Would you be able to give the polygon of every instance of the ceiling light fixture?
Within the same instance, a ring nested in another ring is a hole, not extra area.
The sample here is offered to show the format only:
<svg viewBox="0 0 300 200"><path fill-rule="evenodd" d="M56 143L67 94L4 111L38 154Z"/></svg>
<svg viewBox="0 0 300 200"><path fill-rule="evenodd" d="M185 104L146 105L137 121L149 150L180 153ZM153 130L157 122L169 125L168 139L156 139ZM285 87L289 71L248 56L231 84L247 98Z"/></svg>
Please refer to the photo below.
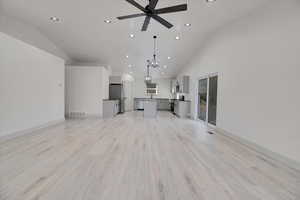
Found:
<svg viewBox="0 0 300 200"><path fill-rule="evenodd" d="M130 38L134 38L134 34L130 34Z"/></svg>
<svg viewBox="0 0 300 200"><path fill-rule="evenodd" d="M54 22L59 22L60 21L59 18L55 17L50 17L50 20Z"/></svg>
<svg viewBox="0 0 300 200"><path fill-rule="evenodd" d="M145 77L145 80L144 80L146 84L149 83L151 83L152 79L152 77L150 75L150 68L149 70L150 67L149 62L151 61L147 60L148 63L147 68L147 73Z"/></svg>
<svg viewBox="0 0 300 200"><path fill-rule="evenodd" d="M169 61L171 58L169 55L168 57L167 57Z"/></svg>
<svg viewBox="0 0 300 200"><path fill-rule="evenodd" d="M208 3L217 1L215 0L206 0Z"/></svg>
<svg viewBox="0 0 300 200"><path fill-rule="evenodd" d="M126 58L129 58L128 54L127 56L126 54Z"/></svg>
<svg viewBox="0 0 300 200"><path fill-rule="evenodd" d="M112 23L112 21L110 20L104 20L104 22L108 24Z"/></svg>
<svg viewBox="0 0 300 200"><path fill-rule="evenodd" d="M186 23L185 25L186 27L190 27L192 25L190 23Z"/></svg>
<svg viewBox="0 0 300 200"><path fill-rule="evenodd" d="M178 36L176 36L175 39L178 40L181 38Z"/></svg>
<svg viewBox="0 0 300 200"><path fill-rule="evenodd" d="M148 62L151 63L150 67L157 68L159 68L160 67L159 62L157 59L157 53L156 44L157 36L153 36L154 42L153 60Z"/></svg>

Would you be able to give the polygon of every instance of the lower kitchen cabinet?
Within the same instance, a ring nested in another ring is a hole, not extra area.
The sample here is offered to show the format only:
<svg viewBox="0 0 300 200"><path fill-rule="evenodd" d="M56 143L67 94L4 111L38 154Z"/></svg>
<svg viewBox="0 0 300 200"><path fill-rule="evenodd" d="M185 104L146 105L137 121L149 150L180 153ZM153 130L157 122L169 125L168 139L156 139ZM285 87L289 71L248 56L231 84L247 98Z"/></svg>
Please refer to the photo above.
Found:
<svg viewBox="0 0 300 200"><path fill-rule="evenodd" d="M186 118L190 116L190 112L191 102L189 101L182 101L176 100L174 103L174 112L178 117L182 118Z"/></svg>
<svg viewBox="0 0 300 200"><path fill-rule="evenodd" d="M146 101L153 100L157 101L157 110L166 111L170 111L171 109L171 105L170 100L166 98L167 99L161 98L152 98L154 99L146 98L135 98L134 101L134 110L144 110L144 102Z"/></svg>
<svg viewBox="0 0 300 200"><path fill-rule="evenodd" d="M103 100L103 118L109 118L113 117L117 115L119 111L119 100Z"/></svg>
<svg viewBox="0 0 300 200"><path fill-rule="evenodd" d="M156 101L158 102L157 107L158 110L163 110L161 111L166 110L168 111L171 110L171 107L169 99L161 99Z"/></svg>

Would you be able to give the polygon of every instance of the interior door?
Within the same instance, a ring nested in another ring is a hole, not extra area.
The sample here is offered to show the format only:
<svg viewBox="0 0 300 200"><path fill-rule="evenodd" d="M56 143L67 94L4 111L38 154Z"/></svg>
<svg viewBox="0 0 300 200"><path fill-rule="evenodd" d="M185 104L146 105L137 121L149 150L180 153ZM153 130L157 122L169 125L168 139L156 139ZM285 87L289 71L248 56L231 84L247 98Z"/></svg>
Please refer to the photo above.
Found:
<svg viewBox="0 0 300 200"><path fill-rule="evenodd" d="M198 118L201 120L206 122L207 117L207 99L208 93L207 95L208 83L208 79L206 78L199 80L198 93Z"/></svg>

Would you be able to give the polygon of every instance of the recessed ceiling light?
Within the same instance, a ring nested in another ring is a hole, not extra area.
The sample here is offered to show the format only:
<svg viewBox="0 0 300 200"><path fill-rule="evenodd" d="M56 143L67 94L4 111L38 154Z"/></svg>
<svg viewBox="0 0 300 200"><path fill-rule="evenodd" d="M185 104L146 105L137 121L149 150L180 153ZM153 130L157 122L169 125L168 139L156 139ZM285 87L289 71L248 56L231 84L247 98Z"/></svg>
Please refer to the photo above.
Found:
<svg viewBox="0 0 300 200"><path fill-rule="evenodd" d="M176 36L175 39L178 40L181 38L178 36Z"/></svg>
<svg viewBox="0 0 300 200"><path fill-rule="evenodd" d="M190 23L186 23L185 25L186 27L190 27L192 25Z"/></svg>
<svg viewBox="0 0 300 200"><path fill-rule="evenodd" d="M128 54L127 56L126 54L126 58L129 58Z"/></svg>
<svg viewBox="0 0 300 200"><path fill-rule="evenodd" d="M104 22L109 24L113 22L110 20L104 20Z"/></svg>
<svg viewBox="0 0 300 200"><path fill-rule="evenodd" d="M54 22L59 22L60 21L59 18L55 17L50 17L50 20Z"/></svg>
<svg viewBox="0 0 300 200"><path fill-rule="evenodd" d="M168 60L172 59L170 58L172 57L168 56Z"/></svg>
<svg viewBox="0 0 300 200"><path fill-rule="evenodd" d="M165 70L167 67L167 65L164 65Z"/></svg>
<svg viewBox="0 0 300 200"><path fill-rule="evenodd" d="M130 34L130 38L134 38L134 34Z"/></svg>
<svg viewBox="0 0 300 200"><path fill-rule="evenodd" d="M217 0L215 0L205 0L208 2L213 2Z"/></svg>

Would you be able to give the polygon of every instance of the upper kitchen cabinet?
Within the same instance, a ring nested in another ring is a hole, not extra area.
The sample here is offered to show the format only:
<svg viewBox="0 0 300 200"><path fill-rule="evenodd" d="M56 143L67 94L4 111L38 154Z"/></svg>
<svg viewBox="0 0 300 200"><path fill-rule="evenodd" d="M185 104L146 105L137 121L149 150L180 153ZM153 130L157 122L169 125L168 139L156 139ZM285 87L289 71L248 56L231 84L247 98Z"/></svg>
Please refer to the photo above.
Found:
<svg viewBox="0 0 300 200"><path fill-rule="evenodd" d="M176 94L177 92L176 88L177 84L177 79L173 78L175 79L171 79L170 84L170 91L172 94Z"/></svg>
<svg viewBox="0 0 300 200"><path fill-rule="evenodd" d="M188 76L183 76L182 79L182 88L181 86L182 90L181 88L182 93L189 93L189 87L190 77Z"/></svg>
<svg viewBox="0 0 300 200"><path fill-rule="evenodd" d="M184 93L188 94L189 92L189 87L190 77L188 76L179 76L179 77L172 79L171 78L170 87L170 92L173 94L180 93Z"/></svg>
<svg viewBox="0 0 300 200"><path fill-rule="evenodd" d="M171 92L174 93L187 93L185 94L189 93L189 87L190 77L188 76L180 76L178 77L176 78L178 79L172 79L171 82Z"/></svg>

